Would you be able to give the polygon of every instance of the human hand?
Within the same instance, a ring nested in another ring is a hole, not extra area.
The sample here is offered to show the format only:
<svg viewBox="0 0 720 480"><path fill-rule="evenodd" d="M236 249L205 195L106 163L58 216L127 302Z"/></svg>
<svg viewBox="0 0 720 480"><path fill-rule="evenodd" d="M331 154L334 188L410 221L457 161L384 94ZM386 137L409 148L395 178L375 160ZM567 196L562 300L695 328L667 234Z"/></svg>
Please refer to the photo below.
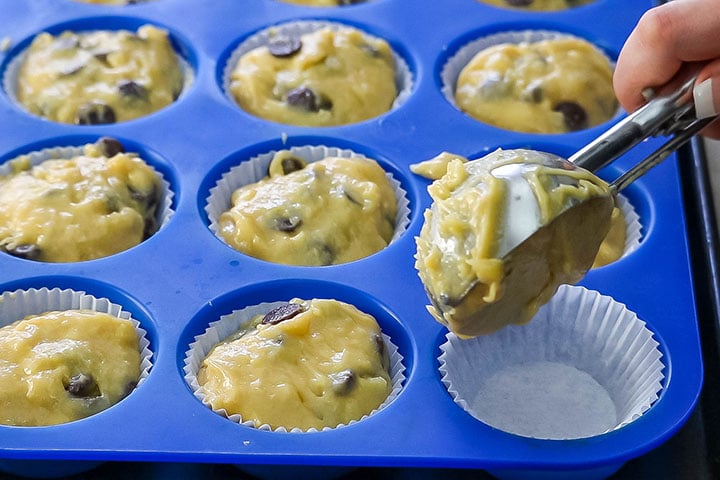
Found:
<svg viewBox="0 0 720 480"><path fill-rule="evenodd" d="M614 75L614 88L619 101L627 111L632 112L647 102L641 92L648 87L658 88L668 83L686 64L702 62L694 93L696 109L699 117L720 114L720 17L720 0L675 0L649 10L644 14L628 38L618 58ZM720 122L715 121L702 131L705 136L720 139Z"/></svg>

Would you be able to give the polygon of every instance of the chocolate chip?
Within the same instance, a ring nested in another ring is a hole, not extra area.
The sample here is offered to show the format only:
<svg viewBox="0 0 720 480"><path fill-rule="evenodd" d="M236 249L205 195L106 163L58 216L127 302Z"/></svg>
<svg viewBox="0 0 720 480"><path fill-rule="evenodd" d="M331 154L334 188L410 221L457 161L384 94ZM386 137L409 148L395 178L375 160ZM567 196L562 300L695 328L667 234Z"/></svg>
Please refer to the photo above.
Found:
<svg viewBox="0 0 720 480"><path fill-rule="evenodd" d="M149 209L156 205L159 201L159 191L156 184L152 184L152 187L147 191L139 190L135 188L131 185L128 185L128 189L131 199L144 205L148 209Z"/></svg>
<svg viewBox="0 0 720 480"><path fill-rule="evenodd" d="M145 218L144 224L143 237L143 241L149 238L157 231L158 227L158 222L154 216L149 216Z"/></svg>
<svg viewBox="0 0 720 480"><path fill-rule="evenodd" d="M123 80L118 83L117 86L121 96L127 97L131 97L136 99L147 100L148 96L148 92L146 88L132 80Z"/></svg>
<svg viewBox="0 0 720 480"><path fill-rule="evenodd" d="M78 398L92 398L100 396L101 394L100 390L95 380L90 374L78 373L69 379L69 380L64 386L65 390L72 396Z"/></svg>
<svg viewBox="0 0 720 480"><path fill-rule="evenodd" d="M535 85L531 84L523 93L523 100L534 103L538 103L542 102L544 95L543 89L540 85L536 84Z"/></svg>
<svg viewBox="0 0 720 480"><path fill-rule="evenodd" d="M268 49L273 56L280 58L284 58L292 56L301 50L302 46L302 42L299 38L290 36L280 35L271 39L268 44Z"/></svg>
<svg viewBox="0 0 720 480"><path fill-rule="evenodd" d="M305 161L299 158L295 157L287 157L282 159L281 164L282 170L284 175L297 171L302 170L306 165Z"/></svg>
<svg viewBox="0 0 720 480"><path fill-rule="evenodd" d="M114 110L109 106L103 103L97 102L84 104L79 107L76 118L76 124L83 125L94 125L115 123L116 119Z"/></svg>
<svg viewBox="0 0 720 480"><path fill-rule="evenodd" d="M11 248L6 248L6 252L11 255L20 258L30 260L38 260L42 254L42 250L38 246L34 244L21 244Z"/></svg>
<svg viewBox="0 0 720 480"><path fill-rule="evenodd" d="M332 265L336 257L336 256L331 246L325 243L318 243L313 246L317 253L320 265Z"/></svg>
<svg viewBox="0 0 720 480"><path fill-rule="evenodd" d="M357 384L357 378L353 371L348 369L335 373L329 375L331 379L333 391L339 395L348 395L353 391Z"/></svg>
<svg viewBox="0 0 720 480"><path fill-rule="evenodd" d="M292 216L288 217L279 217L274 219L274 229L284 232L291 233L293 232L302 225L302 219L297 216Z"/></svg>
<svg viewBox="0 0 720 480"><path fill-rule="evenodd" d="M286 102L291 106L310 112L316 112L320 110L315 93L310 89L306 87L298 87L289 91L286 97Z"/></svg>
<svg viewBox="0 0 720 480"><path fill-rule="evenodd" d="M304 311L303 310L303 306L296 303L289 303L275 308L266 313L261 322L263 324L269 324L273 325L292 318Z"/></svg>
<svg viewBox="0 0 720 480"><path fill-rule="evenodd" d="M570 101L563 101L554 106L553 110L559 112L563 115L565 124L569 131L574 131L584 129L588 127L588 120L586 112L581 106L574 102Z"/></svg>
<svg viewBox="0 0 720 480"><path fill-rule="evenodd" d="M101 137L97 142L97 144L101 149L106 157L112 157L120 153L124 153L125 151L124 147L121 142L111 137Z"/></svg>
<svg viewBox="0 0 720 480"><path fill-rule="evenodd" d="M102 63L106 66L110 66L108 59L110 52L98 52L100 53L96 53L92 56L96 59L101 63Z"/></svg>
<svg viewBox="0 0 720 480"><path fill-rule="evenodd" d="M381 359L381 364L384 370L389 371L389 363L390 363L388 350L386 345L381 335L376 334L374 338L376 345L378 353Z"/></svg>
<svg viewBox="0 0 720 480"><path fill-rule="evenodd" d="M137 381L131 381L126 384L122 395L123 398L129 395L137 386Z"/></svg>
<svg viewBox="0 0 720 480"><path fill-rule="evenodd" d="M352 194L345 189L343 189L343 193L345 197L346 198L352 203L359 206L362 206L362 203L352 196Z"/></svg>
<svg viewBox="0 0 720 480"><path fill-rule="evenodd" d="M506 3L511 6L516 7L526 7L532 4L534 0L505 0Z"/></svg>

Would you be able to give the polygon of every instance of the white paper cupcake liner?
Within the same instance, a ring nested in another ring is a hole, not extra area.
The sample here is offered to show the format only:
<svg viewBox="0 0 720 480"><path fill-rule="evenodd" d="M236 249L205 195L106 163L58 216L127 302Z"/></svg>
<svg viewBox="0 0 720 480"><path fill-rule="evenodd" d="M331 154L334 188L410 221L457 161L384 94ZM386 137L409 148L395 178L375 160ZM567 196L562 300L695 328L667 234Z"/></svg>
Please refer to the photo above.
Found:
<svg viewBox="0 0 720 480"><path fill-rule="evenodd" d="M517 44L522 42L533 43L546 40L565 39L563 38L586 40L580 37L555 31L543 30L523 30L502 32L482 37L468 43L459 49L444 65L441 71L441 91L443 95L450 104L458 108L455 99L455 92L457 81L461 71L472 59L478 53L492 46L507 43ZM615 116L616 117L622 113L620 106ZM607 57L605 53L595 47L600 54ZM614 69L614 62L609 58L611 64Z"/></svg>
<svg viewBox="0 0 720 480"><path fill-rule="evenodd" d="M24 154L0 164L0 177L13 173L13 163L19 158L26 158L31 167L36 166L47 160L55 160L70 159L74 157L84 155L83 150L84 146L58 146L31 152ZM172 202L174 194L169 183L164 177L161 172L157 171L147 160L143 159L147 165L161 181L162 190L161 199L156 214L156 218L158 221L158 231L160 231L170 220L174 214L172 207Z"/></svg>
<svg viewBox="0 0 720 480"><path fill-rule="evenodd" d="M294 21L284 24L276 25L260 31L245 40L231 53L223 72L223 90L226 96L233 104L237 104L230 88L232 72L243 55L258 47L266 46L272 38L278 35L285 35L293 37L298 37L327 27L334 31L356 28L341 23L325 21ZM402 105L409 96L413 85L413 81L409 66L401 56L392 50L393 57L395 62L395 81L398 92L397 96L390 110L396 109ZM363 35L368 39L379 40L385 40L363 31Z"/></svg>
<svg viewBox="0 0 720 480"><path fill-rule="evenodd" d="M141 361L140 366L140 374L137 386L141 385L148 376L152 365L152 352L149 348L150 343L147 337L147 332L141 327L140 322L131 317L130 313L126 311L119 305L111 302L107 299L95 297L82 291L55 288L49 289L44 287L39 289L18 290L5 292L0 295L0 328L31 315L38 315L50 311L61 311L85 309L107 314L133 323L138 337Z"/></svg>
<svg viewBox="0 0 720 480"><path fill-rule="evenodd" d="M184 370L185 374L184 378L192 390L195 397L212 410L211 405L202 392L197 379L197 374L203 361L215 345L238 330L258 315L263 315L275 308L288 302L266 302L234 311L211 323L203 334L196 336L194 342L190 344L189 349L186 353ZM405 366L402 362L403 358L397 347L386 333L382 334L389 356L390 362L391 391L386 399L375 409L359 419L350 421L346 424L340 424L335 427L324 427L322 431L331 430L356 423L370 416L383 409L395 399L401 390L405 379ZM319 429L312 428L305 430L298 428L289 429L282 427L273 429L269 424L262 424L256 428L253 420L244 420L240 414L229 415L225 409L219 409L213 411L236 423L261 430L288 433L315 432Z"/></svg>
<svg viewBox="0 0 720 480"><path fill-rule="evenodd" d="M230 209L232 205L231 201L232 193L238 188L258 181L267 176L268 167L274 156L279 151L274 150L257 156L243 162L227 171L210 191L205 210L210 221L209 229L222 240L218 233L218 220L221 214ZM302 158L309 163L321 160L328 157L357 158L368 159L368 157L348 149L342 149L320 145L310 145L287 148L292 154ZM390 173L386 171L386 175L395 193L397 204L397 212L395 220L395 231L389 243L390 245L406 231L410 221L409 201L407 197L407 193L402 187L399 181Z"/></svg>
<svg viewBox="0 0 720 480"><path fill-rule="evenodd" d="M28 111L22 103L17 99L17 91L18 79L22 65L27 55L27 51L30 45L19 53L7 63L2 79L2 85L4 90L10 99L17 105L29 114L37 115ZM183 75L183 87L178 97L173 103L177 103L186 93L192 85L194 81L194 72L191 65L183 56L176 52L179 67ZM91 33L98 30L77 30L76 33ZM132 31L130 28L126 30Z"/></svg>
<svg viewBox="0 0 720 480"><path fill-rule="evenodd" d="M622 212L625 220L626 228L626 238L624 250L621 256L621 258L625 257L638 249L641 243L642 237L642 223L640 222L640 218L631 202L622 194L616 194L616 203Z"/></svg>
<svg viewBox="0 0 720 480"><path fill-rule="evenodd" d="M463 340L450 333L441 348L440 365L442 380L455 402L475 418L495 428L521 436L544 439L570 439L591 437L621 428L643 415L659 397L664 368L657 342L645 323L623 305L608 297L581 287L564 285L527 325L506 327L494 334Z"/></svg>

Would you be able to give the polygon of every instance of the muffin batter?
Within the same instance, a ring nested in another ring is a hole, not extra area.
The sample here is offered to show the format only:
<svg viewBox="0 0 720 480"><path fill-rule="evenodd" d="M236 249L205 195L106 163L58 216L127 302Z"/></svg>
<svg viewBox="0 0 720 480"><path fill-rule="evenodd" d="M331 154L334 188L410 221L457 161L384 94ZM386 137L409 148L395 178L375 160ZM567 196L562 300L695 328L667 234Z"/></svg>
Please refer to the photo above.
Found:
<svg viewBox="0 0 720 480"><path fill-rule="evenodd" d="M560 162L556 168L540 165L545 155L529 150L499 150L481 159L464 163L463 159L452 159L447 166L447 173L428 188L434 203L425 213L425 222L417 240L416 267L433 306L427 307L434 317L459 336L466 337L490 333L509 324L521 324L530 320L540 306L548 301L560 284L576 282L582 278L593 262L601 242L608 232L614 202L605 183L585 170L566 170ZM504 236L509 234L503 230L504 213L509 201L515 201L506 194L506 181L499 177L497 168L518 163L536 165L526 169L524 175L537 202L543 227L504 256L497 254ZM575 206L558 215L569 201ZM560 178L557 186L550 178Z"/></svg>
<svg viewBox="0 0 720 480"><path fill-rule="evenodd" d="M618 105L613 89L611 64L606 57L590 43L577 38L559 38L530 43L524 42L516 44L507 43L492 46L477 53L461 71L456 83L455 100L458 108L478 120L504 129L534 133L562 133L584 129L607 121L615 115Z"/></svg>
<svg viewBox="0 0 720 480"><path fill-rule="evenodd" d="M201 365L197 379L213 410L225 409L229 415L240 414L244 421L252 420L257 426L267 424L274 428L323 429L358 420L380 406L391 391L388 353L378 325L373 317L348 304L334 300L320 299L305 300L293 299L290 303L276 308L254 321L252 325L215 346Z"/></svg>
<svg viewBox="0 0 720 480"><path fill-rule="evenodd" d="M230 90L241 107L254 115L281 123L305 126L324 126L348 124L372 118L390 110L398 93L395 78L395 63L390 47L384 40L371 38L353 28L323 28L295 39L277 33L268 45L254 49L242 56L231 74Z"/></svg>
<svg viewBox="0 0 720 480"><path fill-rule="evenodd" d="M597 268L614 262L621 258L624 252L627 238L627 226L625 217L621 209L616 205L613 209L611 217L611 223L610 230L600 245L598 253L591 268ZM410 165L411 171L416 174L432 180L436 180L442 177L447 172L448 164L454 160L463 162L467 162L466 158L448 152L444 152L431 159L415 164Z"/></svg>
<svg viewBox="0 0 720 480"><path fill-rule="evenodd" d="M344 263L366 257L386 247L394 235L397 204L395 194L384 170L373 160L362 158L348 158L330 157L308 164L288 151L281 151L275 155L270 165L268 177L237 189L232 196L232 208L219 216L217 233L232 247L251 256L272 262L296 265L326 265Z"/></svg>
<svg viewBox="0 0 720 480"><path fill-rule="evenodd" d="M0 424L23 426L53 425L74 421L97 413L117 403L134 389L140 374L140 357L138 336L132 322L103 313L86 310L49 311L38 316L31 316L0 329L0 406Z"/></svg>
<svg viewBox="0 0 720 480"><path fill-rule="evenodd" d="M553 11L566 9L590 3L595 0L479 0L485 3L501 7L507 7L535 11Z"/></svg>
<svg viewBox="0 0 720 480"><path fill-rule="evenodd" d="M104 257L127 249L138 244L157 230L156 211L161 199L162 185L157 175L142 159L131 153L125 153L121 144L114 139L104 138L94 144L85 145L83 154L69 159L49 159L35 166L30 165L28 155L12 160L13 172L0 178L0 250L18 257L47 262L74 262Z"/></svg>
<svg viewBox="0 0 720 480"><path fill-rule="evenodd" d="M67 31L55 37L45 31L35 37L20 68L17 80L17 99L29 112L57 122L75 124L106 124L124 121L147 115L172 103L179 95L183 87L183 74L177 56L170 43L167 32L146 24L135 33L126 30L108 31L103 30L78 33Z"/></svg>

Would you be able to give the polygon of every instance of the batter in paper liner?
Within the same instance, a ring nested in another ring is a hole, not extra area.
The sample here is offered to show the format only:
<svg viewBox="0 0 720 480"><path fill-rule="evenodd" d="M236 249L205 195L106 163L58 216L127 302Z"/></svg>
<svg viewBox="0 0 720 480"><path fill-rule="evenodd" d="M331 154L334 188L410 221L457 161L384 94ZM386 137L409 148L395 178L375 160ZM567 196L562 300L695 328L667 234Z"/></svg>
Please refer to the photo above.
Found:
<svg viewBox="0 0 720 480"><path fill-rule="evenodd" d="M438 164L446 164L447 172L428 189L433 201L432 207L425 212L425 222L417 239L416 268L433 304L427 308L435 318L459 336L468 337L490 333L506 325L526 323L555 292L560 284L578 282L591 266L610 227L610 218L614 203L606 183L585 170L573 171L539 165L544 159L541 153L528 150L498 150L483 159L469 162L462 157L446 154L437 159L435 164L415 166L415 171L442 170ZM538 163L537 168L530 171L527 178L538 204L544 227L502 258L498 254L507 199L505 182L490 173L494 168L513 163ZM569 199L578 205L557 216ZM570 180L553 187L549 179L564 177Z"/></svg>
<svg viewBox="0 0 720 480"><path fill-rule="evenodd" d="M455 102L460 109L480 121L509 130L537 133L562 133L584 129L610 120L616 112L618 104L614 94L612 79L612 68L607 57L590 43L579 38L557 38L534 42L504 43L491 46L477 53L459 73L455 90Z"/></svg>
<svg viewBox="0 0 720 480"><path fill-rule="evenodd" d="M201 391L214 410L224 409L228 415L240 414L244 421L253 421L256 427L265 424L273 428L323 429L358 420L380 406L391 391L388 353L377 322L373 317L344 302L328 299L294 300L254 319L248 326L215 346L202 363L197 376Z"/></svg>
<svg viewBox="0 0 720 480"><path fill-rule="evenodd" d="M269 45L257 48L243 55L231 73L230 91L243 109L257 116L282 123L306 126L325 126L349 124L372 118L390 110L398 94L395 77L395 62L389 45L384 40L372 38L353 28L323 28L296 38L279 33L271 37Z"/></svg>
<svg viewBox="0 0 720 480"><path fill-rule="evenodd" d="M133 390L139 379L141 362L138 337L133 322L104 313L87 310L49 311L23 319L0 329L0 425L34 426L61 424L90 416L114 405Z"/></svg>
<svg viewBox="0 0 720 480"><path fill-rule="evenodd" d="M151 167L135 154L125 152L123 146L116 140L105 137L95 143L84 145L82 153L69 158L50 158L35 165L31 164L29 154L11 160L12 173L0 177L0 250L21 258L50 262L74 262L106 257L137 245L157 230L156 212L162 196L162 182Z"/></svg>
<svg viewBox="0 0 720 480"><path fill-rule="evenodd" d="M239 187L232 195L232 207L220 215L218 221L218 234L233 248L257 258L278 263L297 265L326 265L344 263L366 257L386 247L394 235L397 204L394 190L381 166L374 160L358 157L329 157L309 163L284 149L276 154L270 164L268 176L258 182Z"/></svg>
<svg viewBox="0 0 720 480"><path fill-rule="evenodd" d="M134 32L123 30L112 31L102 30L83 32L66 31L56 36L43 32L36 36L27 51L17 78L17 100L32 113L62 123L87 125L116 123L140 117L156 111L172 103L182 92L184 77L176 52L172 48L167 31L146 24Z"/></svg>

